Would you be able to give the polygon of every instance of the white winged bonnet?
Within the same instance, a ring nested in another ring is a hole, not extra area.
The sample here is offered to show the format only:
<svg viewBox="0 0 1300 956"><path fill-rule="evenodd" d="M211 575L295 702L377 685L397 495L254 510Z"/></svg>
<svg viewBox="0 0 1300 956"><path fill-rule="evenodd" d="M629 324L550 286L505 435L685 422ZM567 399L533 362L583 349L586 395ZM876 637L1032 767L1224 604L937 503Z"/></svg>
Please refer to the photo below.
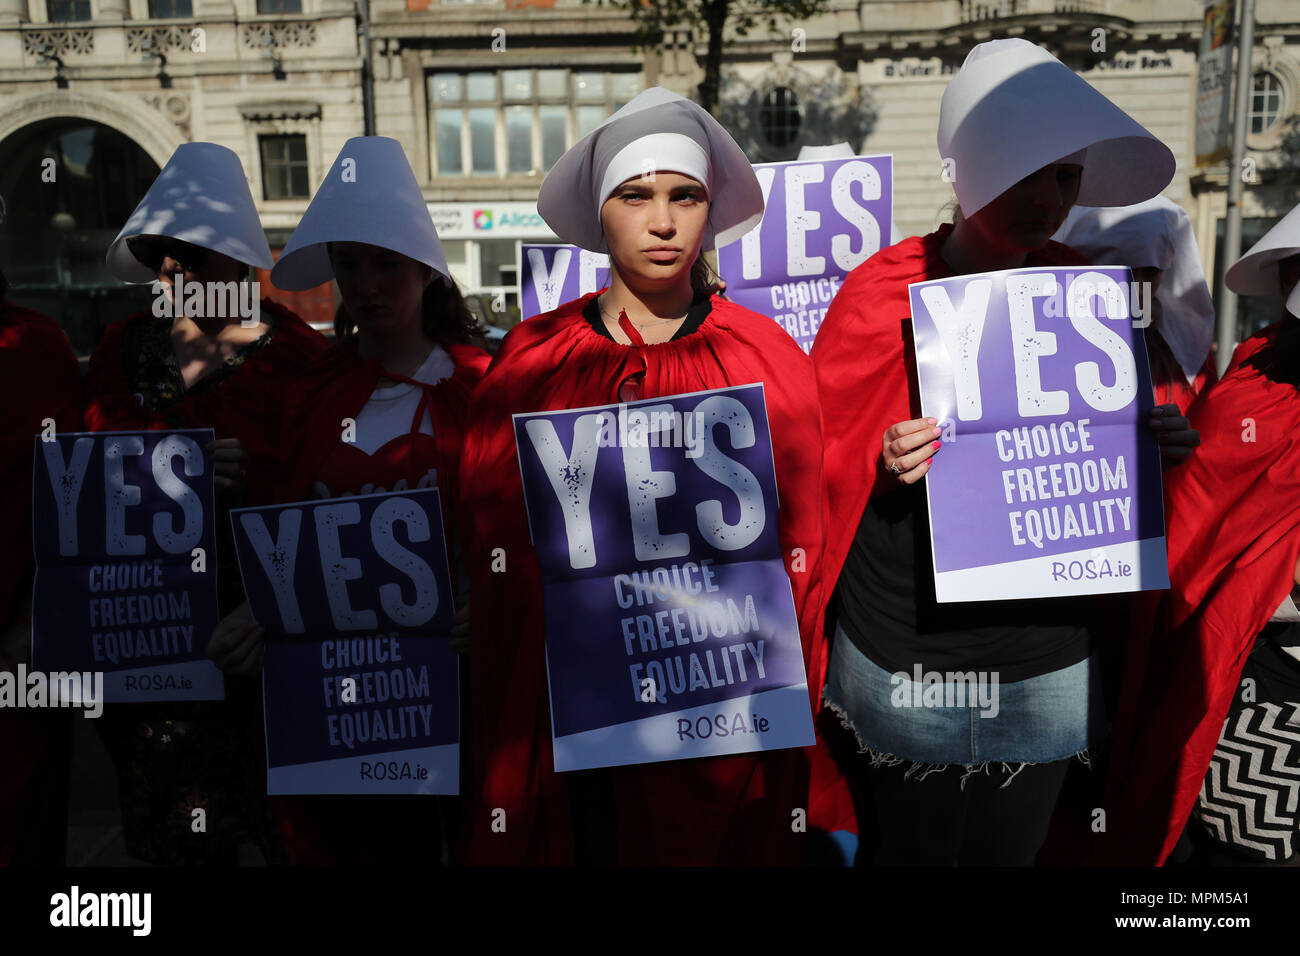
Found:
<svg viewBox="0 0 1300 956"><path fill-rule="evenodd" d="M196 142L180 144L107 250L106 263L113 274L124 282L153 282L157 276L131 253L127 240L142 236L168 237L219 253L245 264L269 270L273 260L240 160L232 150L214 143Z"/></svg>
<svg viewBox="0 0 1300 956"><path fill-rule="evenodd" d="M1016 183L1044 167L1059 162L1082 163L1083 171L1077 204L1087 206L1111 206L1136 204L1157 194L1172 180L1176 161L1169 148L1046 50L1021 38L991 40L974 47L944 92L940 110L938 148L950 175L963 216L969 218Z"/></svg>
<svg viewBox="0 0 1300 956"><path fill-rule="evenodd" d="M698 180L705 188L710 202L709 217L703 248L720 247L738 239L761 222L765 204L755 171L738 144L710 114L691 101L662 87L651 87L636 96L565 153L543 181L538 198L538 212L559 239L594 252L608 252L599 213L612 191L629 179L658 171L678 172Z"/></svg>
<svg viewBox="0 0 1300 956"><path fill-rule="evenodd" d="M1230 267L1225 277L1228 288L1240 295L1276 295L1282 292L1279 261L1300 253L1300 205L1298 205L1265 234L1249 251ZM1300 282L1287 298L1286 307L1292 315L1300 318Z"/></svg>
<svg viewBox="0 0 1300 956"><path fill-rule="evenodd" d="M270 274L274 285L285 290L305 290L322 284L334 278L326 243L352 241L390 249L431 267L447 281L449 270L428 207L400 143L390 137L364 136L348 139L322 183Z"/></svg>
<svg viewBox="0 0 1300 956"><path fill-rule="evenodd" d="M1162 306L1162 318L1156 327L1189 381L1194 379L1208 355L1214 334L1215 312L1190 218L1184 208L1161 195L1141 203L1123 207L1096 208L1075 206L1054 238L1076 250L1098 265L1114 264L1138 268L1154 267L1164 272L1155 296Z"/></svg>

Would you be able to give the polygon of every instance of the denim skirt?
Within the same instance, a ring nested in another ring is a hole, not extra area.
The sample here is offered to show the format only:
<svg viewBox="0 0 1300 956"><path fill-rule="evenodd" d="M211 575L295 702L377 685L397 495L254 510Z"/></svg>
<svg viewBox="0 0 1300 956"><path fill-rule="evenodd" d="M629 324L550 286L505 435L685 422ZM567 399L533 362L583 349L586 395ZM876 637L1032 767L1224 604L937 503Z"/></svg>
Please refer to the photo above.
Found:
<svg viewBox="0 0 1300 956"><path fill-rule="evenodd" d="M869 660L843 631L837 627L822 701L855 733L860 747L878 762L912 761L916 764L978 767L995 761L1007 764L1048 763L1077 755L1085 760L1104 735L1103 696L1099 660L1094 656L1062 669L1020 681L1000 683L995 672L890 673Z"/></svg>

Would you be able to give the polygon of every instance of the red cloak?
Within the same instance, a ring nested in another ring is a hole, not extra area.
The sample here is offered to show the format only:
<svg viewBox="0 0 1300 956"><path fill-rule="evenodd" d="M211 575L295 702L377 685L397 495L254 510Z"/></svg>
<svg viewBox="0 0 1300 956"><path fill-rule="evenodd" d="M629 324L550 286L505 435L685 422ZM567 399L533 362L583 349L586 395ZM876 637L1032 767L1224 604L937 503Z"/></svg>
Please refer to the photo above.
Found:
<svg viewBox="0 0 1300 956"><path fill-rule="evenodd" d="M389 374L376 359L361 360L355 339L337 344L317 363L290 384L286 396L284 443L286 464L276 498L281 502L307 500L331 456L343 452L352 456L349 466L392 491L396 480L405 479L409 488L430 468L436 469L447 530L449 557L454 561L459 464L471 393L491 362L487 353L470 345L446 346L456 366L453 376L431 386ZM290 860L297 865L366 865L406 863L412 846L424 847L435 841L440 823L437 809L423 796L381 797L315 795L270 797L270 804ZM412 434L388 444L368 462L360 460L366 453L347 445L340 449L344 419L355 419L371 397L381 377L414 383L424 389L425 400L415 415ZM427 408L433 429L432 441L425 443L418 429Z"/></svg>
<svg viewBox="0 0 1300 956"><path fill-rule="evenodd" d="M512 329L475 396L462 471L472 579L471 708L474 746L469 784L468 851L470 864L563 864L573 862L573 832L567 780L553 770L540 569L530 540L511 414L616 403L622 382L643 371L642 398L650 398L759 382L764 384L780 499L779 536L792 586L805 654L820 630L822 523L820 418L811 366L803 352L773 321L717 296L698 330L676 341L628 347L596 333L581 314L594 292ZM621 864L799 863L801 847L792 825L795 810L807 808L807 754L797 749L612 768L600 771L612 785L617 821L617 860ZM505 570L493 556L504 548ZM503 809L505 828L493 826Z"/></svg>
<svg viewBox="0 0 1300 956"><path fill-rule="evenodd" d="M361 360L355 339L339 343L291 384L286 396L284 442L287 462L276 498L282 502L306 500L325 463L340 442L344 419L354 419L369 401L381 377L393 379L376 359ZM458 497L456 479L471 394L492 360L486 352L470 345L451 345L446 347L456 366L454 375L431 387L403 378L425 389L436 449L435 460L444 499L444 510L453 507Z"/></svg>
<svg viewBox="0 0 1300 956"><path fill-rule="evenodd" d="M6 300L0 300L0 387L3 391L5 412L0 425L0 540L6 544L0 550L0 627L8 628L17 611L19 592L28 585L33 564L31 518L34 440L46 418L54 419L58 432L79 431L82 421L82 381L77 359L64 332L52 319ZM0 865L64 865L70 718L67 712L0 708Z"/></svg>
<svg viewBox="0 0 1300 956"><path fill-rule="evenodd" d="M1108 829L1096 841L1090 863L1161 865L1177 842L1201 788L1246 661L1257 636L1291 590L1300 544L1300 394L1293 385L1272 381L1244 362L1275 338L1277 325L1240 344L1223 379L1199 398L1189 412L1202 443L1186 463L1166 474L1170 592L1143 602L1129 640L1107 789Z"/></svg>
<svg viewBox="0 0 1300 956"><path fill-rule="evenodd" d="M324 355L329 348L329 341L306 325L296 314L269 299L262 299L260 308L278 319L278 327L270 342L242 363L234 374L211 387L196 387L161 415L141 406L130 383L126 369L135 363L123 357L127 329L135 324L159 321L149 313L139 313L108 327L91 358L86 380L86 428L93 431L162 429L189 427L213 427L216 439L239 438L248 453L248 504L268 503L275 488L280 463L279 440L283 396L288 382Z"/></svg>
<svg viewBox="0 0 1300 956"><path fill-rule="evenodd" d="M828 529L824 567L825 597L829 602L879 476L882 436L895 423L921 417L908 290L908 284L955 275L942 257L942 247L953 227L947 223L928 236L908 238L877 253L849 274L831 304L811 351L823 413ZM809 821L826 830L857 829L847 785L829 761L818 759L815 764ZM1024 266L1064 267L1090 264L1070 247L1051 241L1028 256ZM833 628L828 626L813 650L810 684L818 700L825 680Z"/></svg>
<svg viewBox="0 0 1300 956"><path fill-rule="evenodd" d="M1184 416L1199 394L1217 382L1218 375L1213 353L1209 354L1193 380L1189 383L1162 336L1154 332L1145 337L1148 349L1156 405L1175 404Z"/></svg>

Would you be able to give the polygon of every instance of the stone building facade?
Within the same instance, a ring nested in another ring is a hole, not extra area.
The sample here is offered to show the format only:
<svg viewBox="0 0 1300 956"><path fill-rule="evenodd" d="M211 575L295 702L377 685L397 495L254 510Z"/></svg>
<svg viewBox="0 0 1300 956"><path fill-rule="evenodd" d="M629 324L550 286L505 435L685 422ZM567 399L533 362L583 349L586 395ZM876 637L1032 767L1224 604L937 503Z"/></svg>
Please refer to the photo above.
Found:
<svg viewBox="0 0 1300 956"><path fill-rule="evenodd" d="M26 300L39 304L38 287L70 327L82 312L93 325L106 311L75 304L80 289L108 301L118 294L93 268L93 248L106 245L152 175L180 141L207 138L241 154L274 249L281 244L346 138L364 130L359 16L350 0L0 0L0 194L10 206L0 258ZM999 36L1021 36L1046 46L1171 146L1179 162L1167 195L1190 210L1209 273L1220 250L1228 169L1195 167L1193 136L1197 53L1202 29L1201 0L833 0L817 18L727 38L720 114L755 163L791 159L802 145L848 140L860 154L892 153L895 161L895 218L904 235L927 232L949 215L952 196L934 143L943 88L974 43ZM625 11L579 0L369 0L375 131L401 141L427 197L454 274L467 291L514 290L516 241L553 239L535 211L538 184L563 150L643 88L658 84L691 96L702 76L705 36L687 29L670 30L653 49L640 49ZM1247 245L1300 199L1295 150L1300 106L1300 6L1292 0L1258 0L1243 244ZM97 170L101 208L87 218L50 200L35 205L30 152L62 130L81 123L109 128L137 149L115 177ZM319 318L333 302L327 289L290 301ZM1254 324L1274 306L1243 310L1243 323ZM40 257L24 230L44 230ZM70 11L84 20L50 22Z"/></svg>
<svg viewBox="0 0 1300 956"><path fill-rule="evenodd" d="M952 189L944 180L935 140L939 105L945 85L972 46L990 38L1017 35L1045 46L1173 148L1178 172L1165 193L1190 210L1208 274L1215 275L1226 207L1227 166L1197 169L1193 136L1202 3L1193 0L830 0L827 12L805 23L781 22L779 32L729 36L723 70L721 118L755 163L793 159L801 146L847 140L861 154L892 153L895 165L895 218L904 236L928 232L951 215ZM701 79L705 37L687 30L671 31L657 50L638 51L628 22L616 10L570 0L537 0L523 5L495 2L376 0L373 35L389 66L378 69L379 131L402 139L418 169L459 278L473 289L514 285L512 240L549 238L532 205L548 156L533 142L535 165L510 163L511 112L539 111L548 100L528 97L527 86L512 100L510 81L537 82L543 72L568 71L567 143L585 131L583 89L590 73L623 78L630 91L657 83L690 96ZM1244 217L1243 249L1300 200L1295 148L1300 137L1300 5L1284 0L1258 0ZM454 127L459 113L460 166L448 172L438 161L440 129ZM485 161L479 170L470 169L474 108L483 112ZM1243 328L1276 315L1276 303L1243 303ZM483 102L448 96L447 84L470 83L475 76L483 85ZM499 229L500 214L474 220L474 211L510 210L509 226ZM610 107L627 96L607 96Z"/></svg>
<svg viewBox="0 0 1300 956"><path fill-rule="evenodd" d="M106 323L150 302L147 286L123 286L103 265L105 250L174 148L186 141L213 141L239 153L273 245L279 247L298 221L316 184L347 137L361 132L360 55L352 0L0 0L0 191L7 215L0 231L0 262L14 287L12 298L60 319L81 353L92 347ZM324 289L323 314L332 311L330 291Z"/></svg>

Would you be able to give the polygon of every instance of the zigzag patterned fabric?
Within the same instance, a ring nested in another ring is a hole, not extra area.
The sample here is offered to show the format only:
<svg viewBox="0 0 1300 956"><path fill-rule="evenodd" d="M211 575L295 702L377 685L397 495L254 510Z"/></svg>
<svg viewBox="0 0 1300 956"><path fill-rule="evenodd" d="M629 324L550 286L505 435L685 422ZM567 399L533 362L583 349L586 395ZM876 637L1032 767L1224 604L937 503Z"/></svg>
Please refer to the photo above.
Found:
<svg viewBox="0 0 1300 956"><path fill-rule="evenodd" d="M1300 831L1300 702L1260 703L1245 706L1229 716L1200 793L1194 816L1214 838L1244 855L1273 862L1288 860L1297 849L1297 836Z"/></svg>

